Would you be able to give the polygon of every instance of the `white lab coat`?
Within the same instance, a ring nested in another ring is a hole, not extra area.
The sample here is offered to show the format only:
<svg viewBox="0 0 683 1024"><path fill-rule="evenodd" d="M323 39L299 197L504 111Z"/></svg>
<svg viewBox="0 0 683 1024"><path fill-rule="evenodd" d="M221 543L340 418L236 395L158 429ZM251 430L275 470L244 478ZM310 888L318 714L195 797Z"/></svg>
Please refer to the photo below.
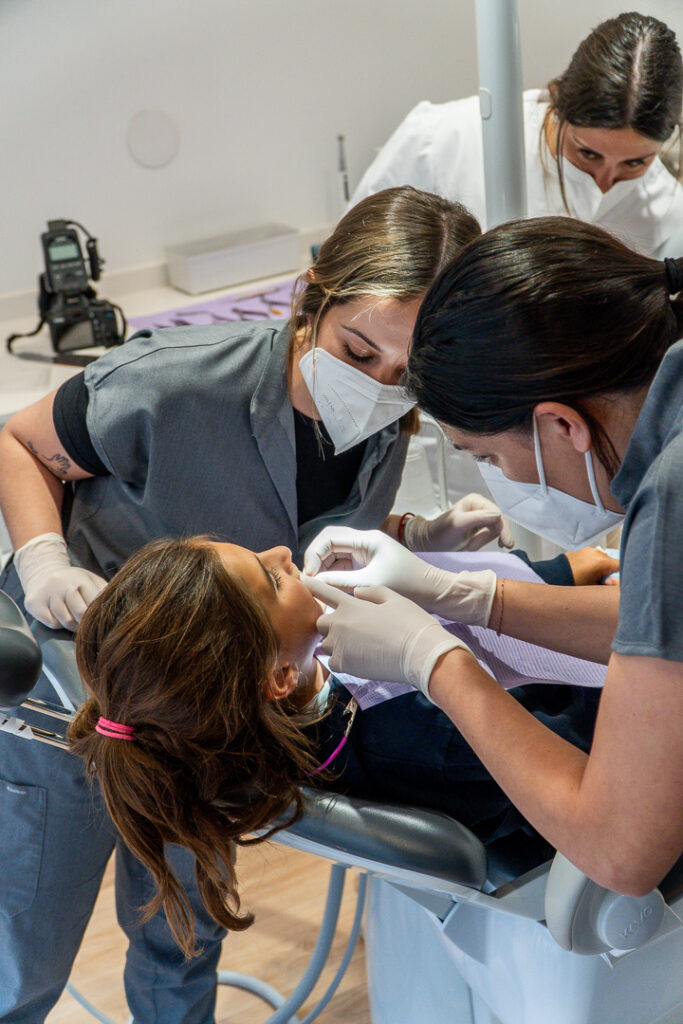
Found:
<svg viewBox="0 0 683 1024"><path fill-rule="evenodd" d="M364 175L353 195L351 205L384 188L407 184L459 201L475 215L485 230L486 218L482 138L478 96L436 105L424 100L412 110L386 143ZM683 189L657 157L642 177L618 183L603 195L589 175L564 162L565 187L571 214L614 233L640 252L652 254L675 236L683 238ZM555 162L544 143L541 151L541 130L548 103L547 91L527 90L523 97L528 216L566 215Z"/></svg>

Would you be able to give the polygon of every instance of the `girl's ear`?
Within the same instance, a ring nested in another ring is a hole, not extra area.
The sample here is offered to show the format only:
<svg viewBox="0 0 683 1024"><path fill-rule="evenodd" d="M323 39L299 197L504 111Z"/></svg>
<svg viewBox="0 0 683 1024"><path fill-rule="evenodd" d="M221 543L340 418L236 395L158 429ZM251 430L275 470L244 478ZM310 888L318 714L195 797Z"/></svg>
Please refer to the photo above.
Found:
<svg viewBox="0 0 683 1024"><path fill-rule="evenodd" d="M274 701L281 700L291 695L297 685L299 678L299 670L297 664L285 664L276 667L266 682L265 691L266 700Z"/></svg>

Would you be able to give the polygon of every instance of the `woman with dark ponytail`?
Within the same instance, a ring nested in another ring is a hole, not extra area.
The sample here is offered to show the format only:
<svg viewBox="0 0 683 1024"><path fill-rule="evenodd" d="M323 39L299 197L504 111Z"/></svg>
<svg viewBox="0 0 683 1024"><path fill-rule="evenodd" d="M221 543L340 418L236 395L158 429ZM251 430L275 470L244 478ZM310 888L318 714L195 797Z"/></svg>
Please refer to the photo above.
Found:
<svg viewBox="0 0 683 1024"><path fill-rule="evenodd" d="M413 681L450 716L515 805L553 845L599 884L631 895L642 895L657 885L683 851L683 558L679 550L683 521L683 340L683 259L654 260L630 250L600 229L561 217L504 224L468 246L438 278L421 306L407 372L407 385L421 407L439 419L451 441L478 459L494 496L509 517L568 545L623 520L618 626L604 657L608 671L590 755L551 735L513 703L465 650L448 650L432 628L425 648L426 615L414 600L429 602L428 582L411 580L409 568L388 574L388 551L369 552L363 582L386 583L414 601L379 587L354 598L312 581L313 592L339 607L320 622L336 670L373 675L375 661L381 656L383 678ZM594 620L581 618L571 592L561 610L528 600L513 582L499 582L490 615L499 631L548 643L580 656L605 625L594 605Z"/></svg>

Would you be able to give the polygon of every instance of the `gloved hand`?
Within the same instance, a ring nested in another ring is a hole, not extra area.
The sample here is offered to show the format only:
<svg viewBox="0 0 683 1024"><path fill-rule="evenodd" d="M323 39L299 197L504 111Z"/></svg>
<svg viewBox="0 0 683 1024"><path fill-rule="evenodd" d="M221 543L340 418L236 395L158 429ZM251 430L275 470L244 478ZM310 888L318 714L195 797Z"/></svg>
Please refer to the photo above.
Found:
<svg viewBox="0 0 683 1024"><path fill-rule="evenodd" d="M418 515L405 519L403 530L403 542L410 551L437 551L478 550L497 536L499 547L510 548L514 547L514 539L509 525L496 505L489 499L477 493L471 493L462 498L447 511L437 518L430 520Z"/></svg>
<svg viewBox="0 0 683 1024"><path fill-rule="evenodd" d="M46 626L56 629L62 627L69 630L75 630L88 605L106 585L106 580L90 571L73 566L70 562L64 538L56 533L46 533L33 538L14 553L14 564L24 591L26 611Z"/></svg>
<svg viewBox="0 0 683 1024"><path fill-rule="evenodd" d="M415 604L385 587L360 587L352 596L321 582L318 578L301 577L305 584L315 597L334 609L317 619L317 627L323 638L322 649L330 655L329 669L380 681L407 683L419 689L430 700L429 681L437 659L446 652L456 648L469 649L462 641L448 633L433 617Z"/></svg>
<svg viewBox="0 0 683 1024"><path fill-rule="evenodd" d="M496 576L492 570L452 573L433 566L409 552L400 544L381 531L360 531L345 527L327 527L314 540L305 553L303 572L333 586L353 590L358 587L383 585L417 603L422 608L445 619L473 625L488 626L496 590ZM326 571L338 561L344 568Z"/></svg>

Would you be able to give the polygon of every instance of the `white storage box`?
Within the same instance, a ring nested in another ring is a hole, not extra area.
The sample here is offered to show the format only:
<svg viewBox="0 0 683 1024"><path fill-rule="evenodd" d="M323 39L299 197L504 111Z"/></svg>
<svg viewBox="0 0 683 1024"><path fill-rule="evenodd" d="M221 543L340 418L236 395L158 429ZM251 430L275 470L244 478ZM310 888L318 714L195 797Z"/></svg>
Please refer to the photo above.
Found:
<svg viewBox="0 0 683 1024"><path fill-rule="evenodd" d="M300 239L297 229L278 224L268 224L261 226L190 243L167 247L166 251L171 284L180 290L193 294L219 289L300 268Z"/></svg>

